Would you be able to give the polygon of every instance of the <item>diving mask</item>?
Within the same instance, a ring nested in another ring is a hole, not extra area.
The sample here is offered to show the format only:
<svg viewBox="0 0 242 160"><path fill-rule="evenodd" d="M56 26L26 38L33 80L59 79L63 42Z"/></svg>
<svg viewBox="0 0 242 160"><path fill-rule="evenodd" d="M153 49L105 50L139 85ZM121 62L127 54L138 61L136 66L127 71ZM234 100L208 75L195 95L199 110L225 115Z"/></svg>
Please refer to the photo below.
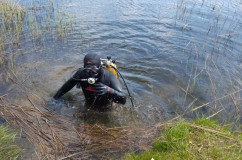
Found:
<svg viewBox="0 0 242 160"><path fill-rule="evenodd" d="M89 75L93 76L94 75L98 74L100 69L100 67L92 66L88 66L84 67L84 70L83 71Z"/></svg>
<svg viewBox="0 0 242 160"><path fill-rule="evenodd" d="M87 74L89 78L88 78L84 80L83 78L83 81L87 81L89 84L93 84L99 79L95 77L99 76L98 75L100 70L100 67L92 66L85 66L83 71Z"/></svg>

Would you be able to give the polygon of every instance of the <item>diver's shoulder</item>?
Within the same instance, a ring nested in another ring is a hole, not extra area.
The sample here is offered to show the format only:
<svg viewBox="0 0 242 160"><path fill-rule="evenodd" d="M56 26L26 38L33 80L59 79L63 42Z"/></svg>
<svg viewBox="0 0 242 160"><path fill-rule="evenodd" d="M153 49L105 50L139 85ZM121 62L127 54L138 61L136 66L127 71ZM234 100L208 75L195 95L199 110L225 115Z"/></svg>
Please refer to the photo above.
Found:
<svg viewBox="0 0 242 160"><path fill-rule="evenodd" d="M108 70L103 68L103 73L105 76L112 77L114 76L115 78L115 76L112 72Z"/></svg>
<svg viewBox="0 0 242 160"><path fill-rule="evenodd" d="M83 69L85 68L81 68L77 69L77 70L74 76L75 77L77 78L83 75Z"/></svg>
<svg viewBox="0 0 242 160"><path fill-rule="evenodd" d="M79 74L83 72L84 68L82 67L83 68L78 68L76 72L76 73L80 73Z"/></svg>

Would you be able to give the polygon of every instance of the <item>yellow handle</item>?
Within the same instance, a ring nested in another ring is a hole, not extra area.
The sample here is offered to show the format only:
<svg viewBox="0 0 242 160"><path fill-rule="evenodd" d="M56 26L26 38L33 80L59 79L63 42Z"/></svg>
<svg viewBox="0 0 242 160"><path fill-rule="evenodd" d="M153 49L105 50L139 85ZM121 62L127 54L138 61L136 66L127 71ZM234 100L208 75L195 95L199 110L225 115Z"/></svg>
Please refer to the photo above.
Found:
<svg viewBox="0 0 242 160"><path fill-rule="evenodd" d="M103 69L104 68L112 72L116 77L117 79L118 77L118 75L116 70L114 69L115 68L117 68L116 64L115 64L111 62L110 65L113 66L114 68L112 68L113 67L103 65Z"/></svg>

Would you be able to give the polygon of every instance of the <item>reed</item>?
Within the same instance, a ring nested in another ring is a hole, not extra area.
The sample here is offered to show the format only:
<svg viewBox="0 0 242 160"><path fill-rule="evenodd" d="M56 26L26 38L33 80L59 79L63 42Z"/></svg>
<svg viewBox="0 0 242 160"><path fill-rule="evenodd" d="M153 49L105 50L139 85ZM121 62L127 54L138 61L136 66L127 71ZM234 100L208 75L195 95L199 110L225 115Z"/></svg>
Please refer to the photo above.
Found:
<svg viewBox="0 0 242 160"><path fill-rule="evenodd" d="M220 101L221 99L232 98L237 112L237 121L239 121L238 110L238 104L241 99L236 99L235 96L240 90L219 98L216 94L216 88L207 64L208 61L206 60L204 69L199 72L197 62L193 63L191 69L189 70L190 74L189 82L186 89L181 88L185 93L184 107L187 96L193 100L186 108L184 113L174 118L166 124L162 123L142 128L135 128L125 127L109 128L101 126L97 124L93 125L81 124L77 126L70 121L61 116L56 115L43 103L35 103L35 99L42 99L31 93L31 91L26 92L26 87L14 81L18 78L8 77L15 85L22 89L21 94L24 100L28 101L27 105L22 105L14 103L6 103L4 96L0 96L0 109L1 115L6 119L8 123L22 129L26 134L28 138L36 147L37 156L41 159L78 159L76 158L85 159L92 158L93 154L107 160L109 156L119 156L130 151L139 151L147 149L154 139L161 136L159 130L166 126L168 130L167 138L157 140L154 144L154 149L158 150L162 149L167 150L168 146L172 149L173 146L180 149L186 149L185 154L181 153L174 156L182 156L186 157L191 148L189 148L192 144L182 141L180 142L171 140L171 137L176 137L179 130L183 132L179 138L183 139L190 134L187 130L193 130L193 133L198 134L198 131L207 131L213 134L226 137L234 138L226 132L225 134L219 130L212 129L206 127L212 127L204 124L197 124L196 122L188 123L183 121L173 124L169 124L173 121L182 118L184 115L191 114L202 108L211 108L213 112L207 116L211 118L221 114L223 108L217 108L213 104ZM37 49L39 40L43 35L51 35L57 39L66 38L73 27L74 18L69 14L64 13L54 6L53 1L50 1L50 10L46 10L41 20L41 15L34 5L33 10L21 9L16 11L6 12L13 8L8 6L13 4L7 3L1 4L1 13L2 18L1 29L2 39L0 39L0 62L5 74L8 68L13 75L15 75L14 54L6 55L10 53L4 52L4 44L10 42L12 46L18 42L18 45L21 45L21 35L23 31L27 31L23 34L31 39L35 47ZM206 103L199 101L199 98L193 96L192 94L196 85L198 76L203 73L206 74L210 83L214 100ZM183 1L177 7L176 19L186 21L192 11L188 9ZM194 55L194 59L198 59L200 52L198 45L192 40L186 46L190 46ZM218 49L223 39L217 35L214 39L214 49ZM219 15L214 26L218 26L221 19ZM185 23L183 30L184 34L188 25ZM207 52L207 46L204 46L204 52ZM226 31L230 34L231 28ZM208 34L215 30L216 28L208 32ZM151 155L157 151L152 150ZM205 150L204 145L200 150ZM199 150L195 143L195 149ZM22 24L27 23L27 25Z"/></svg>
<svg viewBox="0 0 242 160"><path fill-rule="evenodd" d="M206 103L200 102L198 98L194 97L189 93L186 95L195 99L186 109L184 113L166 122L140 128L122 127L109 128L101 126L97 124L92 125L86 124L79 124L77 125L63 117L52 112L44 102L42 102L42 98L35 95L28 88L19 86L20 88L24 88L21 92L24 99L29 102L28 105L22 105L13 103L9 104L5 101L5 96L0 96L0 108L1 116L10 124L15 126L25 132L30 142L36 146L36 152L39 158L50 159L62 159L62 160L71 158L78 159L91 159L94 155L100 158L107 159L111 157L119 158L127 152L148 150L153 142L155 148L149 155L157 155L161 151L166 155L176 154L174 156L181 156L186 159L188 157L195 157L194 152L190 152L192 146L196 146L193 151L199 150L199 143L204 144L204 147L200 149L202 152L206 147L207 141L197 143L193 139L189 140L193 143L180 141L178 136L176 141L169 142L158 137L163 135L158 131L175 126L176 130L183 134L183 130L180 128L181 123L184 130L193 130L185 134L192 135L197 134L198 138L203 136L199 134L200 130L210 134L209 137L214 142L214 136L221 136L221 140L234 140L229 142L226 144L236 143L236 147L230 149L235 152L235 157L239 155L238 145L240 142L232 134L228 134L230 131L223 132L223 130L216 128L220 125L209 120L213 117L220 114L220 111L213 112L208 118L203 117L193 122L173 122L180 119L184 116L196 111L203 107L212 107L213 101ZM221 153L221 148L211 148L211 150L203 154L204 157L210 157L211 153L218 151ZM171 153L164 150L160 146L167 147L172 144L174 148L178 147L176 151L171 150ZM217 102L240 92L241 90L237 91L216 99ZM126 159L137 159L143 156L133 154L126 156ZM183 155L183 147L188 146L186 150L185 155ZM202 104L195 107L194 106L197 102ZM185 89L181 88L184 92L188 92ZM154 142L152 141L157 138L159 139ZM210 124L214 124L215 129ZM169 134L172 130L174 129L168 130ZM10 80L14 82L16 80L12 79ZM170 137L174 137L171 133ZM223 155L227 156L227 153Z"/></svg>
<svg viewBox="0 0 242 160"><path fill-rule="evenodd" d="M52 26L51 21L55 21L55 27L57 34L57 38L65 38L65 36L68 31L68 30L73 22L72 16L68 13L66 14L58 9L57 10L55 14L54 9L53 1L50 1L51 9L52 10L48 10L48 6L45 6L46 10L44 12L45 14L44 21L38 21L37 18L38 16L40 19L41 12L34 9L40 7L38 3L36 3L36 5L34 0L32 4L33 5L32 9L34 10L28 9L24 9L16 2L14 2L10 0L6 1L0 1L0 18L2 21L2 23L0 23L2 32L3 33L5 38L4 40L5 42L9 41L13 44L17 44L19 45L21 40L20 37L24 30L26 30L24 27L23 21L26 21L28 25L27 24L29 31L31 35L32 40L37 40L40 36L42 34L47 32L45 31L49 31L51 34ZM51 19L50 13L53 12L55 16L54 15L54 19L55 20ZM44 25L45 23L45 27L39 27ZM6 28L7 32L4 32ZM25 34L28 33L28 32L25 32Z"/></svg>
<svg viewBox="0 0 242 160"><path fill-rule="evenodd" d="M14 141L17 135L14 131L12 131L9 127L4 125L0 125L0 157L1 160L12 159L17 159L21 154L21 149L17 146L13 144Z"/></svg>
<svg viewBox="0 0 242 160"><path fill-rule="evenodd" d="M22 15L24 11L21 7L20 5L15 2L9 0L7 1L0 1L0 18L2 21L2 23L0 23L2 33L6 33L5 30L6 29L8 35L4 37L9 37L9 41L13 43L11 44L17 43L18 45L19 41L19 36L21 31L22 32L23 31L22 20ZM7 41L7 39L4 40Z"/></svg>
<svg viewBox="0 0 242 160"><path fill-rule="evenodd" d="M0 64L3 69L5 80L7 82L8 77L7 75L9 71L11 75L15 75L13 71L13 64L14 60L8 54L15 51L14 50L15 47L21 47L22 43L27 42L26 41L26 37L29 37L28 41L32 43L34 49L37 50L39 47L39 45L45 46L45 37L49 37L53 39L57 38L59 39L66 38L67 34L72 30L72 24L74 20L69 13L65 13L57 8L56 10L52 0L42 6L37 2L33 0L32 7L21 7L17 2L9 0L6 1L0 0L0 27L1 39L0 43L1 47L0 58L1 63ZM38 10L38 8L44 8L44 10ZM25 41L23 42L23 38L25 38Z"/></svg>
<svg viewBox="0 0 242 160"><path fill-rule="evenodd" d="M6 96L0 96L0 112L2 117L11 125L22 130L27 135L28 139L36 148L36 153L40 159L67 159L71 158L78 159L83 159L92 158L94 154L99 157L106 159L106 155L121 157L126 152L146 148L150 143L159 133L156 126L149 126L142 128L119 127L115 128L109 128L98 125L81 124L77 125L63 117L52 112L44 103L40 103L42 99L23 86L21 87L19 83L15 84L24 89L20 92L22 93L24 100L28 101L28 105L24 106L19 104L8 104L5 100ZM16 81L11 78L12 83ZM161 128L162 124L158 127Z"/></svg>
<svg viewBox="0 0 242 160"><path fill-rule="evenodd" d="M24 11L21 6L17 3L10 0L6 1L1 0L0 3L0 29L1 36L0 41L0 52L1 56L0 58L1 63L1 67L3 70L3 80L4 78L7 83L8 79L7 77L8 67L8 62L11 58L11 56L6 55L8 54L5 50L5 46L9 45L13 46L15 45L19 46L20 42L20 36L23 31L22 18ZM10 57L10 59L6 58Z"/></svg>
<svg viewBox="0 0 242 160"><path fill-rule="evenodd" d="M72 30L73 17L72 19L72 16L68 13L66 14L63 12L58 11L56 15L55 13L55 27L57 34L57 38L64 38L68 35L66 34Z"/></svg>
<svg viewBox="0 0 242 160"><path fill-rule="evenodd" d="M235 42L238 37L236 31L239 31L238 26L240 21L235 18L230 19L227 15L225 15L222 9L226 3L219 4L216 6L215 2L205 2L203 1L200 8L206 7L206 11L210 12L207 14L201 14L201 11L198 15L194 15L202 19L204 18L204 27L203 25L204 33L208 35L204 36L204 43L198 40L198 42L194 41L195 37L191 36L191 40L185 44L184 49L184 54L189 55L186 65L186 73L188 77L188 82L185 86L185 94L183 103L183 107L194 100L189 95L198 94L210 100L207 101L213 101L213 105L207 108L206 107L206 112L219 113L214 116L218 116L228 111L232 114L230 121L236 122L239 116L238 109L241 104L241 99L238 94L232 95L228 97L223 101L217 101L219 96L223 95L230 91L232 92L237 90L241 85L234 81L231 74L225 69L225 72L223 69L225 68L219 63L217 64L218 57L227 56L229 57L224 60L229 62L229 59L233 53L233 49ZM186 34L186 27L193 27L194 22L190 19L193 8L199 6L194 4L198 3L195 0L194 2L183 0L178 0L176 4L176 14L174 15L175 23L176 25L178 21L183 25L182 27L182 34ZM224 77L225 74L229 75L225 79L225 84L228 78L231 87L226 89L220 87L221 82L222 81L214 78L220 77ZM206 84L206 90L205 87L201 87L200 84ZM205 64L198 67L198 62L201 64ZM216 118L218 118L223 120L223 116ZM202 112L202 108L198 111ZM236 15L236 12L233 13Z"/></svg>

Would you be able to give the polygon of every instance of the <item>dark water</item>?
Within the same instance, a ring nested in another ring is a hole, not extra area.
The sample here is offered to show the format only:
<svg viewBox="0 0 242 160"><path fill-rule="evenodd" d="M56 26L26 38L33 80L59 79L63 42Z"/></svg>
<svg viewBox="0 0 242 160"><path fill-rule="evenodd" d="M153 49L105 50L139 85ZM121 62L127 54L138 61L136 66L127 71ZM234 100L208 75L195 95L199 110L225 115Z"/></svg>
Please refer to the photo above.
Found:
<svg viewBox="0 0 242 160"><path fill-rule="evenodd" d="M37 41L29 41L29 28L26 24L25 32L21 37L21 45L13 48L5 47L8 52L15 52L14 63L17 76L21 80L27 79L25 82L33 92L44 99L54 108L60 106L59 113L71 119L86 123L98 123L105 126L141 126L165 121L183 113L187 107L194 99L179 88L181 87L188 91L201 102L194 102L193 107L199 106L203 103L211 102L212 109L202 108L197 112L210 115L223 108L218 116L222 118L226 115L230 121L233 117L235 108L231 96L241 112L242 64L242 4L241 0L197 1L188 1L127 0L100 1L96 0L77 0L53 1L53 5L46 1L36 1L32 3L26 3L31 0L24 0L19 2L35 15L39 24L44 23L43 18L47 12L52 20L52 34L43 34ZM103 57L110 56L116 60L119 69L126 81L135 103L134 109L128 99L124 106L116 105L113 111L105 112L85 111L83 91L74 88L57 104L51 103L51 98L55 93L70 76L71 71L83 65L82 60L86 53L97 53ZM54 23L58 11L72 15L72 24L68 26L70 30L65 38L57 38ZM12 85L1 82L1 94L6 93ZM14 102L20 102L21 96L17 94L12 93L10 100ZM218 101L215 100L233 92L237 93ZM195 113L186 114L186 118L193 118ZM40 6L35 8L31 6Z"/></svg>

